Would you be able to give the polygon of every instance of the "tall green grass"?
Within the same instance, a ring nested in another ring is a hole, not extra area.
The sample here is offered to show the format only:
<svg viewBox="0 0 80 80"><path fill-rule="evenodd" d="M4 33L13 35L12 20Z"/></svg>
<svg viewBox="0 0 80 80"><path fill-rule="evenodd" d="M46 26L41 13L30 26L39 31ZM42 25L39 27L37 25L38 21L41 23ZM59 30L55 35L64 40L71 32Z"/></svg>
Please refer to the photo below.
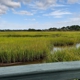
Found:
<svg viewBox="0 0 80 80"><path fill-rule="evenodd" d="M50 54L50 56L48 60L46 61L51 62L57 62L70 61L76 61L80 60L80 48L76 49L78 48L72 48L70 49L66 48L63 50L54 52L53 54Z"/></svg>
<svg viewBox="0 0 80 80"><path fill-rule="evenodd" d="M67 49L63 51L59 51L54 53L55 54L51 54L51 51L54 46L68 46L73 45L80 42L80 32L45 32L41 31L43 32L0 32L0 63L8 63L23 62L27 62L31 61L30 62L39 60L43 60L44 63L44 61L47 62L52 62L67 61L80 60L80 52L79 54L80 49L73 49L69 50Z"/></svg>
<svg viewBox="0 0 80 80"><path fill-rule="evenodd" d="M0 40L0 63L9 63L20 62L24 62L38 60L45 59L47 55L50 51L49 45L50 46L48 41L43 38L32 38L34 39L30 38L0 38L3 39L3 40L4 41Z"/></svg>

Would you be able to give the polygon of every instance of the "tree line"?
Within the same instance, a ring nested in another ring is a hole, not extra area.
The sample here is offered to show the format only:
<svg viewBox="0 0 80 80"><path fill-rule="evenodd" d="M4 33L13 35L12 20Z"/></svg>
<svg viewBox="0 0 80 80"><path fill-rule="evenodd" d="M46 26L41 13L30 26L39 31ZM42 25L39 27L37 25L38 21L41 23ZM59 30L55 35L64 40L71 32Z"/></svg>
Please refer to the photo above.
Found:
<svg viewBox="0 0 80 80"><path fill-rule="evenodd" d="M69 26L58 28L53 27L55 28L49 28L50 31L80 31L80 26L78 25L70 25L72 26Z"/></svg>
<svg viewBox="0 0 80 80"><path fill-rule="evenodd" d="M48 29L32 29L34 28L25 29L21 30L23 29L17 30L12 30L8 29L0 30L1 31L80 31L80 26L78 25L73 25L69 26L64 27L66 26L64 26L60 28L53 27Z"/></svg>

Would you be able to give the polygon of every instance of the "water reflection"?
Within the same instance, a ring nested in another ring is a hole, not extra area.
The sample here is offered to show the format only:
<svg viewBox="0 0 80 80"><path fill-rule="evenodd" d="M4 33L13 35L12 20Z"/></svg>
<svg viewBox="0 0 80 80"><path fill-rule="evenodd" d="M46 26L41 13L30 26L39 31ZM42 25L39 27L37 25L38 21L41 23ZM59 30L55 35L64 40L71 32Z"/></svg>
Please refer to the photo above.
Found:
<svg viewBox="0 0 80 80"><path fill-rule="evenodd" d="M76 48L79 48L80 47L80 43L78 44L76 44Z"/></svg>
<svg viewBox="0 0 80 80"><path fill-rule="evenodd" d="M54 53L54 52L63 50L67 47L54 47L52 51L50 52L53 53ZM68 49L74 48L72 47L79 48L80 47L80 43L77 44L73 46L67 46Z"/></svg>

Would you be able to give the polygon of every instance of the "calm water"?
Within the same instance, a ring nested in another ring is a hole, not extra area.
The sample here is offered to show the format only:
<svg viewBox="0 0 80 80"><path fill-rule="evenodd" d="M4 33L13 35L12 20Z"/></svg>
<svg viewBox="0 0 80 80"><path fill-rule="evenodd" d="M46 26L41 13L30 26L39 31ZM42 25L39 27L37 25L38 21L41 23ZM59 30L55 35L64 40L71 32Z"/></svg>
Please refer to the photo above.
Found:
<svg viewBox="0 0 80 80"><path fill-rule="evenodd" d="M54 47L52 51L51 52L51 53L55 53L54 52L63 50L65 50L63 49L67 47ZM77 44L73 46L69 46L66 48L72 49L70 48L76 47L74 48L79 48L80 47L80 43Z"/></svg>

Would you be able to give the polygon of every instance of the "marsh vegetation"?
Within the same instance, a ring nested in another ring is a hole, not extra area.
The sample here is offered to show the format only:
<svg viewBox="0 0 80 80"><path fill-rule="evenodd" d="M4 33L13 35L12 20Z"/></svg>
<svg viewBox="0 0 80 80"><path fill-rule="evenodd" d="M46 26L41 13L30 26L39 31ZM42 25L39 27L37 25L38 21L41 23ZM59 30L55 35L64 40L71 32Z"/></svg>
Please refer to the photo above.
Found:
<svg viewBox="0 0 80 80"><path fill-rule="evenodd" d="M7 32L9 31L5 32L0 32L0 61L1 65L3 63L10 63L23 62L27 62L25 63L36 61L36 62L42 60L42 62L54 62L67 61L71 61L80 60L80 48L72 47L74 48L69 49L66 47L71 46L72 46L78 43L80 43L80 32L74 31L69 31L63 32L65 31L57 32L59 31L53 32L45 32L47 31L43 32L44 31L38 32L30 32L24 31L26 32L22 31L20 32L16 31L10 32L11 31ZM57 46L61 47L65 47L66 48L60 51L61 50L57 50L53 55L51 52L53 49L53 47L57 47Z"/></svg>

